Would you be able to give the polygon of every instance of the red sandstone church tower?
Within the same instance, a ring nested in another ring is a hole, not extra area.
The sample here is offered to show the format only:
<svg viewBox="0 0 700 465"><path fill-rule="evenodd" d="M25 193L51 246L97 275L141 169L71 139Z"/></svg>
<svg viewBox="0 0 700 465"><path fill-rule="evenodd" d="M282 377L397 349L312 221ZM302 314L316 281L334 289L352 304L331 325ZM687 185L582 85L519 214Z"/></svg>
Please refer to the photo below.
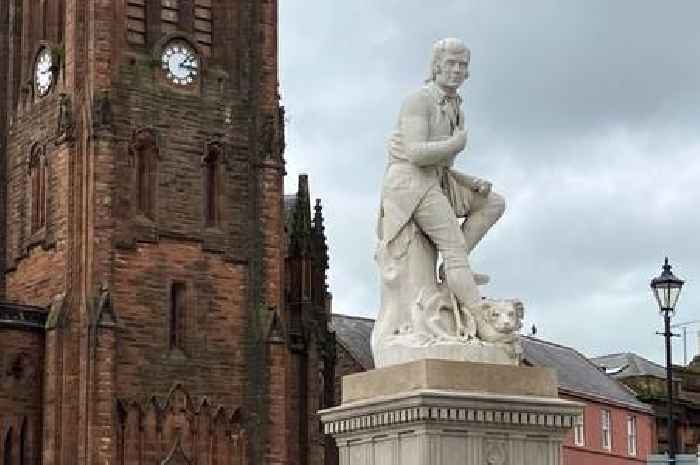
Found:
<svg viewBox="0 0 700 465"><path fill-rule="evenodd" d="M305 176L297 196L283 198L283 113L279 103L277 69L277 0L1 0L0 13L0 217L4 220L0 235L0 457L1 465L322 464L332 460L314 412L332 403L334 341L327 329L330 305L325 283L327 259L320 206L312 219Z"/></svg>

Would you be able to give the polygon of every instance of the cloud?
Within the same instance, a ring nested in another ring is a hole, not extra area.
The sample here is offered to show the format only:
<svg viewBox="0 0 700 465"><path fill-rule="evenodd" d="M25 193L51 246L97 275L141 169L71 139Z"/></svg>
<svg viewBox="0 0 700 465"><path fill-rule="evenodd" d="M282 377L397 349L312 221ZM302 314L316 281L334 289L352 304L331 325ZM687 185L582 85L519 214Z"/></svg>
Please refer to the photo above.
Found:
<svg viewBox="0 0 700 465"><path fill-rule="evenodd" d="M336 312L374 316L378 308L378 286L373 254L378 193L386 161L385 142L394 125L402 97L420 85L427 71L431 41L446 36L463 37L472 50L471 78L463 90L470 131L469 151L458 161L459 169L491 180L508 201L508 211L471 257L475 268L493 275L487 294L525 299L528 324L536 323L542 336L590 354L632 350L661 362L663 345L655 333L661 323L648 287L649 279L659 273L663 256L669 255L677 273L688 280L675 321L699 320L700 290L692 277L700 275L700 220L695 212L700 198L700 41L700 4L691 0L663 4L649 0L562 2L553 0L488 2L444 1L440 9L422 0L331 2L319 0L292 0L280 3L281 90L288 117L288 191L295 190L297 173L308 172L314 196L323 198L331 253L330 278ZM675 343L676 362L683 361L679 340Z"/></svg>

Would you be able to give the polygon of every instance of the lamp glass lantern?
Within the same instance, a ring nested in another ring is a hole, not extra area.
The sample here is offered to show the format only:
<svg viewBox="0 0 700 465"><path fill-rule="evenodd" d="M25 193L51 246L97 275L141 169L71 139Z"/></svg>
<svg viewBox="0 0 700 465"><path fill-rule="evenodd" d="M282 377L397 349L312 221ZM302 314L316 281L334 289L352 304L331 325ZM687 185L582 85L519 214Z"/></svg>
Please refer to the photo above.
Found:
<svg viewBox="0 0 700 465"><path fill-rule="evenodd" d="M662 268L662 273L651 281L650 285L659 306L660 312L666 312L675 313L675 309L684 281L676 277L672 272L667 257Z"/></svg>

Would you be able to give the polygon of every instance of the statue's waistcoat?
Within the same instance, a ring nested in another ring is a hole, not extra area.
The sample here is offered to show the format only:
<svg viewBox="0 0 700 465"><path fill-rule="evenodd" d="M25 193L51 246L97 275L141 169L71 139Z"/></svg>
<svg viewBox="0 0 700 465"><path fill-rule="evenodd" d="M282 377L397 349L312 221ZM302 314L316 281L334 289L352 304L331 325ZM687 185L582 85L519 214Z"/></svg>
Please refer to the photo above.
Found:
<svg viewBox="0 0 700 465"><path fill-rule="evenodd" d="M401 113L397 127L388 143L388 153L389 159L383 182L382 196L377 233L381 241L390 242L407 223L426 192L433 187L440 185L446 171L459 177L459 173L454 173L449 167L435 166L417 166L410 161L406 153L404 129L401 124L403 115ZM424 106L429 128L427 142L443 141L451 137L457 127L464 128L464 115L459 106L459 97L451 101L446 96L434 83L430 83L407 98L417 100Z"/></svg>

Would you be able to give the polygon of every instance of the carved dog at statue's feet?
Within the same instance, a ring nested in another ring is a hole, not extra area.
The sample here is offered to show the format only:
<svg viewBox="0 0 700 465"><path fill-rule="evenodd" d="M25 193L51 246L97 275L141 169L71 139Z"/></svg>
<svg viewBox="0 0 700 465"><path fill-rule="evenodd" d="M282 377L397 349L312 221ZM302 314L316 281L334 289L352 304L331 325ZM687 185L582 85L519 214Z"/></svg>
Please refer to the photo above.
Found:
<svg viewBox="0 0 700 465"><path fill-rule="evenodd" d="M460 306L446 286L440 285L434 287L421 289L413 309L412 320L412 331L432 339L448 340L457 339L465 341L475 338L486 343L501 345L505 346L514 356L518 357L523 353L517 334L522 327L522 320L524 316L524 305L518 300L510 299L502 300L483 298L481 302L469 309Z"/></svg>
<svg viewBox="0 0 700 465"><path fill-rule="evenodd" d="M474 313L477 326L477 337L483 341L498 344L503 344L511 348L515 356L519 358L522 353L522 347L519 341L518 333L522 326L522 321L524 317L524 306L521 301L513 299L499 300L483 298L481 303L477 306Z"/></svg>

